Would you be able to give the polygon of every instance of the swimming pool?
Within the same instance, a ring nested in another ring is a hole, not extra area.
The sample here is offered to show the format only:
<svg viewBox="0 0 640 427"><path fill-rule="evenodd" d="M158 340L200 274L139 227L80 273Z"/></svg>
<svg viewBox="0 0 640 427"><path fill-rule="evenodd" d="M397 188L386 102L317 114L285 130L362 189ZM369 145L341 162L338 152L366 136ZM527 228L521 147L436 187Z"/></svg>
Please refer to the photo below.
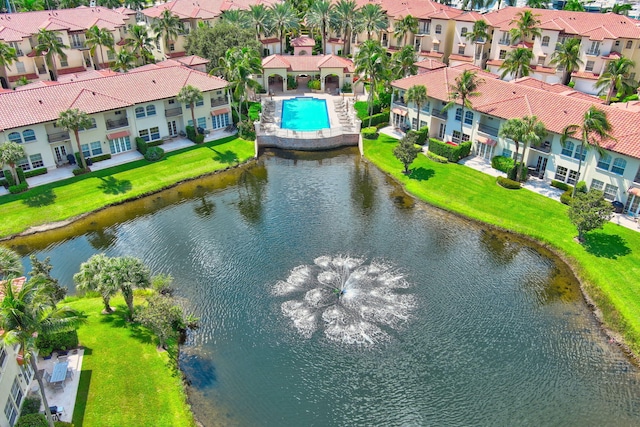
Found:
<svg viewBox="0 0 640 427"><path fill-rule="evenodd" d="M311 131L323 129L330 127L326 101L322 99L307 97L298 97L289 99L283 101L281 121L281 128L302 131Z"/></svg>

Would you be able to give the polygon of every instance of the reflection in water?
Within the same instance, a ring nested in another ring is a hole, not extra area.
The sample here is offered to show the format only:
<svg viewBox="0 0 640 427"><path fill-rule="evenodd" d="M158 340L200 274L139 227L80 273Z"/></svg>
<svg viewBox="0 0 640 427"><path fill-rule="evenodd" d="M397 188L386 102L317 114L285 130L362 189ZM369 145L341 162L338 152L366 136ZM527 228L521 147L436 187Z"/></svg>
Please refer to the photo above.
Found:
<svg viewBox="0 0 640 427"><path fill-rule="evenodd" d="M247 222L254 224L258 223L262 220L264 192L267 182L267 170L262 162L258 162L257 164L250 168L245 169L240 175L238 181L238 188L239 196L238 207L239 211Z"/></svg>
<svg viewBox="0 0 640 427"><path fill-rule="evenodd" d="M521 246L513 241L506 239L504 235L500 235L496 232L492 230L482 230L479 235L479 242L484 246L486 253L490 255L493 261L501 265L510 264L518 254L521 248Z"/></svg>
<svg viewBox="0 0 640 427"><path fill-rule="evenodd" d="M199 217L204 219L209 217L213 214L215 207L215 203L211 202L205 197L200 197L200 203L194 206L194 211Z"/></svg>
<svg viewBox="0 0 640 427"><path fill-rule="evenodd" d="M87 235L87 239L92 247L99 251L105 251L112 247L115 243L117 239L117 235L112 229L108 228L100 228L95 231L90 231Z"/></svg>
<svg viewBox="0 0 640 427"><path fill-rule="evenodd" d="M360 208L363 216L369 213L369 211L375 206L375 194L376 188L374 184L369 170L370 166L367 162L358 159L355 163L354 171L351 175L351 196L355 205Z"/></svg>

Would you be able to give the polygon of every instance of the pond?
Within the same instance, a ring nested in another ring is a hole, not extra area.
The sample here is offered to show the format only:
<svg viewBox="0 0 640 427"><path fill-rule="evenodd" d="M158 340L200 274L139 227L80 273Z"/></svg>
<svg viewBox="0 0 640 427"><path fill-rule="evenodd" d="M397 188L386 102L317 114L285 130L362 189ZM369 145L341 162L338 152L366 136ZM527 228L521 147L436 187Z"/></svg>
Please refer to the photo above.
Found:
<svg viewBox="0 0 640 427"><path fill-rule="evenodd" d="M185 308L201 319L201 328L191 335L180 363L191 384L189 392L194 411L203 425L272 426L471 425L636 425L640 422L639 371L603 335L567 267L536 246L414 201L388 178L349 149L322 153L266 152L256 164L198 180L135 202L106 210L66 228L9 242L23 255L51 256L55 275L70 286L80 263L96 253L139 256L157 273L172 273Z"/></svg>

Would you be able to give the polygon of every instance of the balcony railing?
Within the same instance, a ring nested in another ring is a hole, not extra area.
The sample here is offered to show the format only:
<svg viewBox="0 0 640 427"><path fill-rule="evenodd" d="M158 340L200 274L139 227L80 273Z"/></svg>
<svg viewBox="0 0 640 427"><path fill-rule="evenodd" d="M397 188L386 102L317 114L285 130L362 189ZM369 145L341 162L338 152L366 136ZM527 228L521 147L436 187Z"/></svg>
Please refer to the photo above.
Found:
<svg viewBox="0 0 640 427"><path fill-rule="evenodd" d="M212 97L211 102L211 107L215 107L227 104L227 102L226 98L222 98L214 99Z"/></svg>
<svg viewBox="0 0 640 427"><path fill-rule="evenodd" d="M540 146L531 145L530 148L537 151L544 153L550 153L551 151L551 145L548 141L544 141Z"/></svg>
<svg viewBox="0 0 640 427"><path fill-rule="evenodd" d="M107 130L110 130L118 128L125 127L129 125L128 119L126 118L121 118L123 119L113 120L106 120L106 126Z"/></svg>
<svg viewBox="0 0 640 427"><path fill-rule="evenodd" d="M183 113L182 107L177 107L173 108L167 109L165 111L165 117L172 117L180 115Z"/></svg>
<svg viewBox="0 0 640 427"><path fill-rule="evenodd" d="M432 112L432 116L434 116L441 119L447 120L448 116L448 113L439 109L435 109L435 107Z"/></svg>
<svg viewBox="0 0 640 427"><path fill-rule="evenodd" d="M71 48L78 49L86 49L87 47L85 43L84 42L81 42L77 43L71 43Z"/></svg>
<svg viewBox="0 0 640 427"><path fill-rule="evenodd" d="M393 103L399 106L407 107L405 106L407 106L405 102L401 99L397 99L393 101Z"/></svg>
<svg viewBox="0 0 640 427"><path fill-rule="evenodd" d="M478 126L478 130L481 132L485 133L485 134L497 137L498 135L499 129L482 123L481 122Z"/></svg>
<svg viewBox="0 0 640 427"><path fill-rule="evenodd" d="M510 38L503 38L498 41L498 43L501 45L507 45L507 46L511 45L511 41Z"/></svg>
<svg viewBox="0 0 640 427"><path fill-rule="evenodd" d="M68 140L70 139L70 135L68 131L59 131L61 132L50 133L52 134L47 134L47 136L49 143L59 142L60 141Z"/></svg>
<svg viewBox="0 0 640 427"><path fill-rule="evenodd" d="M389 43L388 40L382 40L382 42L381 43L383 47L388 47Z"/></svg>
<svg viewBox="0 0 640 427"><path fill-rule="evenodd" d="M600 49L589 49L588 51L587 49L586 55L593 56L600 56Z"/></svg>

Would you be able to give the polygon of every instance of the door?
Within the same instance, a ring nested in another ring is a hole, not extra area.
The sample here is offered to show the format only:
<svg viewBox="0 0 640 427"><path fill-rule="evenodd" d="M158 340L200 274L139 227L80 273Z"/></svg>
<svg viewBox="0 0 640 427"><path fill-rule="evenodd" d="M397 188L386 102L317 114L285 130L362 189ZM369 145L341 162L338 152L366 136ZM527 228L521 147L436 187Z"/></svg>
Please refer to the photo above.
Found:
<svg viewBox="0 0 640 427"><path fill-rule="evenodd" d="M177 126L176 121L174 120L167 122L168 126L169 134L170 137L174 137L178 135Z"/></svg>
<svg viewBox="0 0 640 427"><path fill-rule="evenodd" d="M545 173L548 160L546 157L538 156L536 168L536 173L538 177L542 179L543 178Z"/></svg>
<svg viewBox="0 0 640 427"><path fill-rule="evenodd" d="M67 151L65 146L64 145L54 146L54 154L56 159L56 163L59 164L68 162L67 161Z"/></svg>
<svg viewBox="0 0 640 427"><path fill-rule="evenodd" d="M446 125L447 124L441 123L439 125L439 130L438 137L440 140L444 140L446 129Z"/></svg>

